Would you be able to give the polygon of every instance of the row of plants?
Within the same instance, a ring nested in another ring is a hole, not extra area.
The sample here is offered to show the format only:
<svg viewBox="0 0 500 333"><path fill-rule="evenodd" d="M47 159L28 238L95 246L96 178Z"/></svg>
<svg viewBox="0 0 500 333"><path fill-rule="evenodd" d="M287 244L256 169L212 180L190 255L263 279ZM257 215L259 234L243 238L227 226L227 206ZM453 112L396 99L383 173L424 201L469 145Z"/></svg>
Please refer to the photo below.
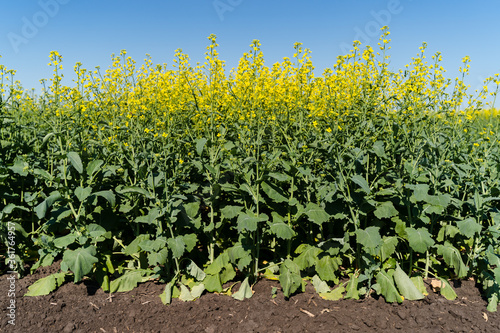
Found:
<svg viewBox="0 0 500 333"><path fill-rule="evenodd" d="M257 40L229 74L218 55L215 35L210 35L205 64L189 65L189 57L177 49L173 70L166 65L154 65L148 56L140 69L123 50L106 72L84 70L79 63L74 67L77 78L73 87L63 85L62 58L56 51L50 54L54 74L41 96L29 95L14 78L15 71L0 67L1 125L0 132L0 210L2 253L10 253L14 239L17 271L22 275L61 260L60 271L32 284L27 296L48 294L64 283L92 279L109 293L131 290L139 283L155 279L167 285L160 296L166 305L176 296L185 301L196 299L205 291L229 294L238 299L252 297L251 286L260 278L278 279L286 298L312 283L321 297L331 300L368 297L373 292L392 302L422 299L426 293L424 280L431 277L442 282L440 291L448 300L457 297L448 280L474 278L484 289L489 311L496 311L500 296L499 123L496 111L483 102L489 93L496 96L500 82L497 76L487 79L482 90L471 96L464 82L470 60L464 57L463 78L445 79L439 52L430 64L425 61L425 43L406 68L395 72L388 67L389 31L384 27L377 53L369 45L362 51L356 41L350 54L338 57L335 66L316 78L309 51L296 42L293 57L267 68ZM238 291L231 289L241 281Z"/></svg>

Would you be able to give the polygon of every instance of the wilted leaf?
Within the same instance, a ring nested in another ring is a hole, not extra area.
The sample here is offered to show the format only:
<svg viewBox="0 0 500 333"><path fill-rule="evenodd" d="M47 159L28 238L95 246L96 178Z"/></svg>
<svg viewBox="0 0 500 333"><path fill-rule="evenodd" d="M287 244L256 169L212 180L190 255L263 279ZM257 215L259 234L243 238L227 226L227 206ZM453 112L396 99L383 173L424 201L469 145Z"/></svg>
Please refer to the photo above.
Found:
<svg viewBox="0 0 500 333"><path fill-rule="evenodd" d="M28 292L23 296L38 296L47 295L58 288L59 286L63 284L65 279L66 273L64 272L58 272L60 273L55 273L48 276L40 279L28 287Z"/></svg>
<svg viewBox="0 0 500 333"><path fill-rule="evenodd" d="M419 291L405 272L400 268L398 263L393 276L393 277L397 287L399 291L406 299L411 300L416 300L423 299L424 295Z"/></svg>
<svg viewBox="0 0 500 333"><path fill-rule="evenodd" d="M238 300L243 300L246 298L251 298L253 294L253 293L248 281L249 279L247 276L243 282L242 282L240 287L238 291L233 294L232 297Z"/></svg>

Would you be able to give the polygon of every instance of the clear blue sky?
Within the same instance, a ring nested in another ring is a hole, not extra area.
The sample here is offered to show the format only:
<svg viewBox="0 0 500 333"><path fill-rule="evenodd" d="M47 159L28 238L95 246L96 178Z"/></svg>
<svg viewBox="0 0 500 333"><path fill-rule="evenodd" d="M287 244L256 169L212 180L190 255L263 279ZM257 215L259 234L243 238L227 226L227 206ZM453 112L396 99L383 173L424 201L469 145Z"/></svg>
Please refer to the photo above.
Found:
<svg viewBox="0 0 500 333"><path fill-rule="evenodd" d="M416 55L422 42L428 42L428 61L435 51L442 51L447 77L455 78L463 56L471 56L471 74L466 82L476 89L485 77L500 72L500 39L499 28L500 4L499 0L454 1L408 0L373 0L329 1L311 0L307 1L289 0L192 0L178 1L84 0L25 0L20 1L2 1L2 18L0 22L0 63L17 71L17 77L25 88L40 88L39 79L51 77L51 69L47 66L49 52L56 49L63 57L65 84L71 85L73 65L79 60L86 69L107 68L110 64L110 55L124 49L140 64L147 53L151 54L154 63L172 63L175 48L180 48L191 57L192 63L202 62L209 35L214 32L218 37L220 57L227 61L228 67L234 67L253 39L260 39L267 66L292 55L294 42L301 42L312 51L312 58L319 75L325 67L332 67L338 55L345 53L345 47L357 39L375 46L378 41L379 29L382 25L389 25L392 40L391 65L393 69L400 68Z"/></svg>

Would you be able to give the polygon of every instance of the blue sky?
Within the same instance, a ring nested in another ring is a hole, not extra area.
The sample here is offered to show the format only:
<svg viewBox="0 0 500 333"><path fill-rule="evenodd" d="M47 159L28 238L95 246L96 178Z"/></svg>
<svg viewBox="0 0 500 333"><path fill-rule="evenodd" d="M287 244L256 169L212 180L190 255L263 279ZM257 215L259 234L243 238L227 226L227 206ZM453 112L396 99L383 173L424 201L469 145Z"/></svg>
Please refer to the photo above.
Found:
<svg viewBox="0 0 500 333"><path fill-rule="evenodd" d="M325 67L332 67L338 55L345 54L346 47L351 45L353 40L358 39L375 47L380 33L378 29L383 25L388 25L391 32L391 68L398 69L410 62L424 41L428 43L428 61L435 51L442 52L444 66L450 79L456 77L463 56L471 56L471 73L466 83L477 89L484 78L500 72L500 39L499 28L500 2L496 0L455 1L403 0L300 1L294 0L193 0L177 1L85 0L22 0L24 1L2 1L2 19L0 23L0 63L17 71L16 77L25 88L40 88L39 79L51 77L51 69L47 66L50 51L57 50L63 57L65 84L71 85L73 65L79 60L86 69L106 68L111 64L110 55L124 49L140 64L147 53L151 55L154 63L166 63L171 65L175 49L180 48L191 57L192 64L203 60L210 33L218 35L219 53L229 67L234 67L253 39L260 39L267 66L293 54L293 43L300 42L312 50L312 59L319 75Z"/></svg>

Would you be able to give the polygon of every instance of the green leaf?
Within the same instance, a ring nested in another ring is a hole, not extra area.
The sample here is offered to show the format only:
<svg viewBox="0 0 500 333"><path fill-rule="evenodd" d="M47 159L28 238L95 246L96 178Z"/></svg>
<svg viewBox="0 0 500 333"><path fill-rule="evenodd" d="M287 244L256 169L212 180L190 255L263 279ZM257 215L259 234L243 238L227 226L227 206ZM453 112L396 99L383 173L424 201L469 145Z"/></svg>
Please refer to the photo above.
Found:
<svg viewBox="0 0 500 333"><path fill-rule="evenodd" d="M268 222L269 227L272 234L276 235L276 237L286 240L292 239L296 234L294 230L287 224L283 222L275 221L271 222ZM273 218L275 214L275 212L274 211L273 214Z"/></svg>
<svg viewBox="0 0 500 333"><path fill-rule="evenodd" d="M69 152L68 154L67 152L67 157L71 164L79 174L83 173L83 165L80 156L75 152Z"/></svg>
<svg viewBox="0 0 500 333"><path fill-rule="evenodd" d="M358 277L351 276L351 278L348 283L346 288L347 292L345 296L343 297L346 299L359 299L358 283Z"/></svg>
<svg viewBox="0 0 500 333"><path fill-rule="evenodd" d="M65 272L58 272L60 273L55 273L48 276L40 279L28 287L28 292L23 296L41 296L50 294L51 292L55 290L64 283L66 274Z"/></svg>
<svg viewBox="0 0 500 333"><path fill-rule="evenodd" d="M334 281L338 278L335 275L335 271L337 271L339 266L337 261L332 258L333 257L328 256L324 256L320 259L317 259L316 263L315 264L316 271L321 279L327 281Z"/></svg>
<svg viewBox="0 0 500 333"><path fill-rule="evenodd" d="M412 281L404 271L400 267L398 263L393 276L393 277L397 287L399 291L406 299L411 300L419 300L424 298L424 296L417 288Z"/></svg>
<svg viewBox="0 0 500 333"><path fill-rule="evenodd" d="M150 271L142 270L134 270L132 271L127 271L121 276L114 280L110 282L110 293L121 292L125 292L130 291L137 287L138 283L147 282L151 273Z"/></svg>
<svg viewBox="0 0 500 333"><path fill-rule="evenodd" d="M186 252L190 252L193 250L197 243L198 239L197 240L197 235L193 233L189 234L187 234L182 236L183 239L185 244L185 250Z"/></svg>
<svg viewBox="0 0 500 333"><path fill-rule="evenodd" d="M373 146L373 148L372 148L375 154L380 158L387 158L384 147L384 142L382 141L376 141Z"/></svg>
<svg viewBox="0 0 500 333"><path fill-rule="evenodd" d="M427 290L424 283L423 278L420 276L414 276L410 278L414 285L416 286L417 290L425 296L429 295L428 294Z"/></svg>
<svg viewBox="0 0 500 333"><path fill-rule="evenodd" d="M253 294L253 293L248 281L249 279L247 276L242 283L238 291L233 294L232 297L236 299L241 301L247 298L251 298Z"/></svg>
<svg viewBox="0 0 500 333"><path fill-rule="evenodd" d="M205 138L201 138L196 140L196 151L199 156L201 156L203 152L203 149L206 143L207 143L207 139Z"/></svg>
<svg viewBox="0 0 500 333"><path fill-rule="evenodd" d="M229 206L225 206L221 211L224 217L228 219L231 219L239 215L241 211L242 211L244 207L242 206L233 206L227 205Z"/></svg>
<svg viewBox="0 0 500 333"><path fill-rule="evenodd" d="M183 236L176 236L178 237L171 239L173 238L168 239L167 242L169 249L172 251L173 257L179 259L183 254L185 250L186 245L184 241Z"/></svg>
<svg viewBox="0 0 500 333"><path fill-rule="evenodd" d="M365 229L360 229L356 230L356 237L357 243L361 244L362 245L367 249L371 249L372 250L377 248L377 247L382 245L382 239L379 232L380 228L378 227L372 226Z"/></svg>
<svg viewBox="0 0 500 333"><path fill-rule="evenodd" d="M195 299L199 298L203 293L205 291L205 287L203 283L199 283L199 284L194 285L191 290L191 294L194 298Z"/></svg>
<svg viewBox="0 0 500 333"><path fill-rule="evenodd" d="M93 195L102 197L107 200L111 207L114 207L116 203L116 198L114 193L110 190L104 190L106 191L101 191L93 193L91 194Z"/></svg>
<svg viewBox="0 0 500 333"><path fill-rule="evenodd" d="M257 226L258 222L262 222L267 220L268 219L266 215L262 214L258 216L253 215L253 216L243 213L238 216L237 223L237 228L238 232L241 232L246 230L252 232L256 230L257 230Z"/></svg>
<svg viewBox="0 0 500 333"><path fill-rule="evenodd" d="M329 292L325 293L320 293L319 296L326 300L336 301L341 299L342 297L343 299L343 294L345 291L345 289L343 285L342 285L338 287Z"/></svg>
<svg viewBox="0 0 500 333"><path fill-rule="evenodd" d="M86 169L87 175L92 176L93 176L93 174L97 172L104 162L104 161L99 159L97 160L92 161L87 165Z"/></svg>
<svg viewBox="0 0 500 333"><path fill-rule="evenodd" d="M428 184L418 184L414 186L413 199L417 202L423 201L427 201L428 196L429 186Z"/></svg>
<svg viewBox="0 0 500 333"><path fill-rule="evenodd" d="M135 218L134 222L139 223L154 224L159 216L160 216L160 212L159 208L155 207L150 210L149 211L147 215L143 216L139 216Z"/></svg>
<svg viewBox="0 0 500 333"><path fill-rule="evenodd" d="M61 194L57 191L54 191L46 199L34 208L35 214L36 212L38 219L43 219L49 209L53 204L55 202L61 199L62 198Z"/></svg>
<svg viewBox="0 0 500 333"><path fill-rule="evenodd" d="M124 250L123 249L124 254L131 256L132 255L140 252L142 248L138 245L142 242L150 238L150 234L141 234L135 238L130 244L126 246Z"/></svg>
<svg viewBox="0 0 500 333"><path fill-rule="evenodd" d="M481 224L477 223L475 219L471 217L461 221L457 221L456 224L460 231L460 233L468 238L473 238L476 233L480 235L482 228Z"/></svg>
<svg viewBox="0 0 500 333"><path fill-rule="evenodd" d="M314 275L311 281L315 289L318 294L325 293L327 293L331 291L330 288L326 282L322 280L321 279L318 275Z"/></svg>
<svg viewBox="0 0 500 333"><path fill-rule="evenodd" d="M404 301L398 292L394 284L392 275L389 274L390 270L387 272L381 270L376 276L377 283L371 287L377 292L377 293L381 295L385 298L386 302L392 303L396 301L401 304Z"/></svg>
<svg viewBox="0 0 500 333"><path fill-rule="evenodd" d="M190 264L187 267L187 271L189 275L193 276L196 280L201 281L202 281L205 279L206 275L204 271L196 265L194 261L190 260Z"/></svg>
<svg viewBox="0 0 500 333"><path fill-rule="evenodd" d="M74 282L76 283L80 281L86 275L91 272L94 263L98 262L98 259L95 257L96 253L96 248L93 246L89 246L85 248L79 248L75 250L66 250L64 253L62 262L74 273Z"/></svg>
<svg viewBox="0 0 500 333"><path fill-rule="evenodd" d="M123 187L119 186L116 188L116 192L120 194L124 194L131 193L140 194L148 198L152 198L152 197L148 191L140 187L136 186L127 186Z"/></svg>
<svg viewBox="0 0 500 333"><path fill-rule="evenodd" d="M330 215L321 207L315 203L309 202L306 206L304 213L307 215L310 221L315 223L321 226L322 224L326 222L330 219Z"/></svg>
<svg viewBox="0 0 500 333"><path fill-rule="evenodd" d="M160 265L164 265L167 261L169 252L168 248L164 248L157 252L153 252L148 254L148 261L149 265L153 266Z"/></svg>
<svg viewBox="0 0 500 333"><path fill-rule="evenodd" d="M83 188L80 186L78 186L75 190L74 192L79 201L82 202L91 195L92 188L89 187Z"/></svg>
<svg viewBox="0 0 500 333"><path fill-rule="evenodd" d="M159 295L159 296L161 300L164 305L170 304L172 299L172 282L168 282L166 286L164 292Z"/></svg>
<svg viewBox="0 0 500 333"><path fill-rule="evenodd" d="M288 199L284 191L276 186L272 184L268 183L264 181L264 182L261 183L261 186L264 192L270 198L275 202L277 203L288 202Z"/></svg>
<svg viewBox="0 0 500 333"><path fill-rule="evenodd" d="M398 215L398 212L391 201L386 201L377 206L376 210L374 212L375 216L380 219L386 218L390 218Z"/></svg>
<svg viewBox="0 0 500 333"><path fill-rule="evenodd" d="M360 175L354 175L351 179L354 183L358 185L366 194L370 194L371 191L369 186L365 178Z"/></svg>
<svg viewBox="0 0 500 333"><path fill-rule="evenodd" d="M29 165L28 163L22 160L18 159L16 159L13 166L8 168L11 170L15 173L21 175L19 176L25 177L28 175Z"/></svg>
<svg viewBox="0 0 500 333"><path fill-rule="evenodd" d="M203 282L207 291L210 292L222 292L222 285L219 274L207 274Z"/></svg>
<svg viewBox="0 0 500 333"><path fill-rule="evenodd" d="M430 247L434 245L434 241L431 234L429 233L427 229L423 228L416 229L412 228L406 228L406 232L408 236L409 246L415 251L421 253L425 253Z"/></svg>
<svg viewBox="0 0 500 333"><path fill-rule="evenodd" d="M301 254L293 260L298 266L300 270L303 270L314 265L318 259L318 255L324 251L319 248L312 246L308 244L302 244L297 247L294 253Z"/></svg>
<svg viewBox="0 0 500 333"><path fill-rule="evenodd" d="M449 300L455 300L457 296L457 295L447 280L442 278L438 278L441 282L440 294Z"/></svg>
<svg viewBox="0 0 500 333"><path fill-rule="evenodd" d="M382 245L380 248L380 254L381 262L385 262L387 260L386 259L390 258L395 251L396 247L398 243L398 239L395 235L390 237L384 236L382 240Z"/></svg>
<svg viewBox="0 0 500 333"><path fill-rule="evenodd" d="M191 301L195 300L195 298L191 293L187 286L183 285L185 284L180 283L180 287L181 291L179 298L181 300L185 302L187 301Z"/></svg>
<svg viewBox="0 0 500 333"><path fill-rule="evenodd" d="M285 297L287 298L297 290L301 286L302 280L300 274L300 269L296 263L289 259L287 259L280 265L280 273L279 280Z"/></svg>
<svg viewBox="0 0 500 333"><path fill-rule="evenodd" d="M53 243L55 247L65 249L68 245L73 244L76 240L77 237L73 234L70 234L54 239Z"/></svg>
<svg viewBox="0 0 500 333"><path fill-rule="evenodd" d="M454 269L456 274L458 278L463 278L467 275L468 269L465 265L462 259L460 252L453 246L450 243L446 242L445 245L437 245L437 251L438 255L442 255L445 261L450 267Z"/></svg>

